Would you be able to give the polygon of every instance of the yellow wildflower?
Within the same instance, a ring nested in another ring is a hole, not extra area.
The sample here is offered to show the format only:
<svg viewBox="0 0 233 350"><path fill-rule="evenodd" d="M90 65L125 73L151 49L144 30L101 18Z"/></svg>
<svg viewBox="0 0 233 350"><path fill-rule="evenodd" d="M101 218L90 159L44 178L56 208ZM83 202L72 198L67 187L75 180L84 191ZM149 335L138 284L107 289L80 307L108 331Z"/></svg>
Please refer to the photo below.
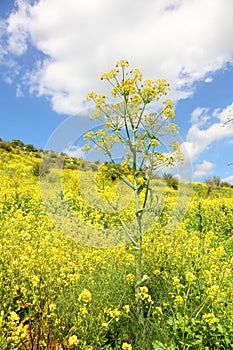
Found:
<svg viewBox="0 0 233 350"><path fill-rule="evenodd" d="M71 346L75 346L79 344L79 341L76 335L75 334L71 336L69 336L68 340L68 344Z"/></svg>
<svg viewBox="0 0 233 350"><path fill-rule="evenodd" d="M129 305L124 305L126 306L123 306L124 311L127 313L131 312L130 311L130 309Z"/></svg>
<svg viewBox="0 0 233 350"><path fill-rule="evenodd" d="M158 313L162 315L163 313L162 308L160 307L155 307L155 309L156 309Z"/></svg>
<svg viewBox="0 0 233 350"><path fill-rule="evenodd" d="M127 275L126 278L127 281L132 282L135 280L135 275L131 273Z"/></svg>
<svg viewBox="0 0 233 350"><path fill-rule="evenodd" d="M8 316L9 320L9 321L14 322L18 322L20 318L19 317L16 312L12 311L10 314L9 318Z"/></svg>
<svg viewBox="0 0 233 350"><path fill-rule="evenodd" d="M148 288L146 286L142 286L141 288L140 286L136 295L142 300L145 300L150 303L153 304L152 298L151 297L149 293L148 292Z"/></svg>
<svg viewBox="0 0 233 350"><path fill-rule="evenodd" d="M86 303L90 302L92 298L92 295L90 291L86 289L84 289L80 294L78 298L79 301L82 301Z"/></svg>
<svg viewBox="0 0 233 350"><path fill-rule="evenodd" d="M195 279L195 275L193 273L189 272L187 272L185 276L186 280L188 283L192 283Z"/></svg>
<svg viewBox="0 0 233 350"><path fill-rule="evenodd" d="M219 291L219 286L217 285L213 285L209 288L207 288L206 293L212 300L216 298L216 296Z"/></svg>
<svg viewBox="0 0 233 350"><path fill-rule="evenodd" d="M80 308L80 311L82 316L86 316L88 312L85 304L84 307Z"/></svg>
<svg viewBox="0 0 233 350"><path fill-rule="evenodd" d="M110 310L109 309L109 313L108 313L110 317L114 318L116 321L120 321L119 320L121 313L118 309L114 308L116 309Z"/></svg>
<svg viewBox="0 0 233 350"><path fill-rule="evenodd" d="M179 285L180 281L180 280L178 276L176 276L172 278L173 282L173 286L175 286Z"/></svg>
<svg viewBox="0 0 233 350"><path fill-rule="evenodd" d="M115 68L110 71L105 73L103 73L100 77L100 79L102 80L106 79L104 80L110 80L116 77L116 76L118 72L119 71Z"/></svg>
<svg viewBox="0 0 233 350"><path fill-rule="evenodd" d="M158 269L157 269L153 271L154 275L157 276L161 274L161 271Z"/></svg>
<svg viewBox="0 0 233 350"><path fill-rule="evenodd" d="M217 320L214 314L212 313L206 313L208 314L204 314L202 317L203 321L204 321L210 325L210 326L214 324L212 323L215 323Z"/></svg>
<svg viewBox="0 0 233 350"><path fill-rule="evenodd" d="M129 62L126 60L120 60L116 63L116 67L120 66L121 67L128 67L129 66Z"/></svg>
<svg viewBox="0 0 233 350"><path fill-rule="evenodd" d="M177 295L174 300L174 304L177 306L177 305L182 306L184 302L183 298L181 297L183 296Z"/></svg>
<svg viewBox="0 0 233 350"><path fill-rule="evenodd" d="M95 92L90 92L87 96L87 100L90 101L91 100L95 100L96 96L97 98L97 93Z"/></svg>
<svg viewBox="0 0 233 350"><path fill-rule="evenodd" d="M122 345L122 350L132 350L132 345L128 343L124 342Z"/></svg>

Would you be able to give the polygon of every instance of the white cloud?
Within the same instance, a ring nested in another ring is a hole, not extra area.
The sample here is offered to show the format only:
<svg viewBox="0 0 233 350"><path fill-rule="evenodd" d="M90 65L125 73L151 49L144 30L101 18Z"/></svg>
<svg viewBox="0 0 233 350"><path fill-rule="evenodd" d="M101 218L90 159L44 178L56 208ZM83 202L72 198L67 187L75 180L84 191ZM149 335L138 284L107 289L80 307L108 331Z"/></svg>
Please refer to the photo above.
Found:
<svg viewBox="0 0 233 350"><path fill-rule="evenodd" d="M27 29L28 25L29 20L30 21L29 15L30 11L30 6L27 1L19 0L17 0L18 6L18 10L13 12L12 13L9 18L7 22L7 32L9 33L8 44L8 49L9 51L17 56L19 56L25 53L27 49L27 41L29 33Z"/></svg>
<svg viewBox="0 0 233 350"><path fill-rule="evenodd" d="M45 55L24 77L24 85L28 85L31 91L50 97L54 110L60 113L75 114L83 107L83 102L87 93L93 90L99 91L104 89L98 78L101 73L112 68L116 60L127 58L133 66L139 66L147 78L165 77L171 84L174 98L178 99L186 96L191 93L190 87L195 80L203 79L209 82L211 78L211 73L223 67L228 62L232 63L233 51L233 43L232 39L233 25L232 17L233 9L233 0L225 0L223 5L221 0L198 0L166 0L160 1L146 0L129 1L97 0L70 0L68 4L66 0L40 0L33 5L29 0L18 0L18 10L13 12L7 21L8 39L7 43L8 51L16 56L26 54L32 46Z"/></svg>
<svg viewBox="0 0 233 350"><path fill-rule="evenodd" d="M204 80L206 84L207 83L211 83L213 80L213 78L212 77L208 77Z"/></svg>
<svg viewBox="0 0 233 350"><path fill-rule="evenodd" d="M222 179L222 182L229 182L232 186L233 184L233 175L231 175Z"/></svg>
<svg viewBox="0 0 233 350"><path fill-rule="evenodd" d="M197 160L200 154L207 149L213 142L222 140L228 138L232 138L233 134L233 128L226 125L224 127L224 124L232 114L233 103L223 110L216 109L211 115L218 120L210 126L207 125L209 120L209 110L205 108L198 108L193 111L191 119L192 123L187 135L186 140L182 145L182 146L187 152L192 162Z"/></svg>
<svg viewBox="0 0 233 350"><path fill-rule="evenodd" d="M79 158L83 157L84 153L82 150L82 147L73 145L74 146L72 146L68 148L63 150L63 152L70 156L71 157Z"/></svg>
<svg viewBox="0 0 233 350"><path fill-rule="evenodd" d="M206 124L206 123L210 118L210 116L208 114L208 108L203 108L197 107L191 114L191 120L190 120L192 124L198 124L200 126Z"/></svg>
<svg viewBox="0 0 233 350"><path fill-rule="evenodd" d="M195 166L196 170L193 175L195 179L196 178L205 177L211 175L214 167L215 167L215 164L211 162L205 160L200 164L198 164Z"/></svg>

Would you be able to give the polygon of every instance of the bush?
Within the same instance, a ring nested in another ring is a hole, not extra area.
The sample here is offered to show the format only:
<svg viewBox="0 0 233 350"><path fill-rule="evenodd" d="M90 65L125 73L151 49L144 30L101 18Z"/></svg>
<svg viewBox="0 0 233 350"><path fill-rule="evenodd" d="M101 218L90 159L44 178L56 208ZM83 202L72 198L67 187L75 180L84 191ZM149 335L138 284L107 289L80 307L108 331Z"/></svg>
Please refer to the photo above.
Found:
<svg viewBox="0 0 233 350"><path fill-rule="evenodd" d="M21 140L17 139L13 139L11 143L11 144L13 147L17 147L23 149L24 149L25 145Z"/></svg>
<svg viewBox="0 0 233 350"><path fill-rule="evenodd" d="M177 190L178 188L179 182L177 178L176 180L175 176L174 178L172 174L168 174L166 172L163 176L163 178L166 182L166 183L169 187L175 189L173 190Z"/></svg>
<svg viewBox="0 0 233 350"><path fill-rule="evenodd" d="M0 144L0 148L4 149L9 152L10 152L12 148L11 147L10 143L6 141L2 141L1 139Z"/></svg>
<svg viewBox="0 0 233 350"><path fill-rule="evenodd" d="M28 144L25 146L25 150L29 152L36 152L37 150L32 144Z"/></svg>
<svg viewBox="0 0 233 350"><path fill-rule="evenodd" d="M49 163L43 162L43 163L39 164L41 163L36 163L33 165L32 172L34 176L44 176L50 172L50 167Z"/></svg>
<svg viewBox="0 0 233 350"><path fill-rule="evenodd" d="M223 181L225 182L221 182L220 187L224 187L231 188L231 184L227 182Z"/></svg>
<svg viewBox="0 0 233 350"><path fill-rule="evenodd" d="M66 164L64 167L64 169L76 170L80 167L79 166L75 164L69 163L70 164Z"/></svg>

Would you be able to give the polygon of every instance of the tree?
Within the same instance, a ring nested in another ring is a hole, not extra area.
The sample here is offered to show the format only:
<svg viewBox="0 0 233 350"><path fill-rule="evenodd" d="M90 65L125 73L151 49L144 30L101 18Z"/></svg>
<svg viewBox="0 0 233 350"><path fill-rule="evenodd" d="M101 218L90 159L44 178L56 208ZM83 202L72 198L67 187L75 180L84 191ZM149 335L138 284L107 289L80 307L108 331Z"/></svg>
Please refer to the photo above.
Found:
<svg viewBox="0 0 233 350"><path fill-rule="evenodd" d="M24 142L18 139L13 139L11 143L11 144L13 147L17 147L23 149L24 149L25 145L26 144L22 143Z"/></svg>
<svg viewBox="0 0 233 350"><path fill-rule="evenodd" d="M25 150L29 152L35 152L38 150L34 147L35 146L31 144L27 144L26 146L25 144Z"/></svg>
<svg viewBox="0 0 233 350"><path fill-rule="evenodd" d="M178 189L179 182L177 178L175 178L172 174L168 173L164 173L163 178L166 182L167 185L172 188L176 190Z"/></svg>
<svg viewBox="0 0 233 350"><path fill-rule="evenodd" d="M124 221L119 213L119 219L126 235L134 247L135 261L135 289L136 295L144 280L142 268L142 239L144 231L143 218L147 213L155 211L153 204L154 197L151 182L153 175L162 168L173 167L175 162L182 159L178 141L170 141L165 150L160 139L167 134L175 136L178 134L178 128L174 121L175 114L173 108L174 104L172 100L164 98L169 90L169 85L165 79L152 80L150 79L144 80L141 71L137 68L130 70L128 60L120 60L116 65L114 69L101 75L101 80L105 80L112 86L111 95L116 100L115 104L108 102L108 96L94 92L88 93L87 100L95 102L95 110L91 117L97 119L104 116L103 128L96 131L90 131L85 134L85 143L83 150L87 152L94 149L100 151L107 156L114 169L116 176L132 191L134 200L134 224L132 228ZM121 167L116 166L112 153L113 147L120 142L124 149ZM148 107L159 101L163 102L159 111L149 112ZM124 166L131 171L130 177L124 172Z"/></svg>
<svg viewBox="0 0 233 350"><path fill-rule="evenodd" d="M10 152L12 148L11 149L11 145L10 142L6 141L0 140L0 148L4 149L9 152Z"/></svg>
<svg viewBox="0 0 233 350"><path fill-rule="evenodd" d="M221 178L218 176L213 176L212 180L214 185L217 187L220 187L221 182Z"/></svg>
<svg viewBox="0 0 233 350"><path fill-rule="evenodd" d="M207 187L207 195L209 195L212 191L214 188L219 187L220 187L221 181L220 177L218 176L214 176L212 177L207 177L209 178L205 179L205 183Z"/></svg>

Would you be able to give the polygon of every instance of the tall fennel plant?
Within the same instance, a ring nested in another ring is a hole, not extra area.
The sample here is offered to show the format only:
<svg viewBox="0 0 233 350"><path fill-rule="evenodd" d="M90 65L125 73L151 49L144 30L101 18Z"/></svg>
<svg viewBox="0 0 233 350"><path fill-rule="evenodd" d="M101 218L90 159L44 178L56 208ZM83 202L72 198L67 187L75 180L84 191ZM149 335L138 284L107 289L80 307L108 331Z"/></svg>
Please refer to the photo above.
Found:
<svg viewBox="0 0 233 350"><path fill-rule="evenodd" d="M96 131L89 131L84 135L85 143L83 150L87 152L94 149L100 151L108 157L109 161L114 167L117 176L133 192L134 223L133 227L126 223L118 211L118 216L124 231L134 248L135 262L135 289L136 295L143 280L142 259L143 245L142 239L145 229L143 223L143 217L146 213L155 211L153 204L153 191L151 185L152 178L156 171L165 167L172 167L177 159L182 158L179 148L179 142L173 141L164 147L161 142L161 138L168 134L177 135L178 127L174 122L175 113L173 108L174 104L172 100L165 98L169 89L169 85L165 79L152 80L148 79L144 80L141 72L138 68L130 69L128 60L120 60L112 71L101 74L101 80L105 80L111 85L111 98L116 99L115 103L108 102L108 96L94 92L88 93L87 100L95 102L95 111L90 117L96 119L103 118L103 128ZM122 144L124 151L121 167L116 165L113 155L113 147L118 143ZM150 112L148 107L159 100L162 105L158 111ZM124 171L124 165L131 170L131 177L127 176Z"/></svg>

